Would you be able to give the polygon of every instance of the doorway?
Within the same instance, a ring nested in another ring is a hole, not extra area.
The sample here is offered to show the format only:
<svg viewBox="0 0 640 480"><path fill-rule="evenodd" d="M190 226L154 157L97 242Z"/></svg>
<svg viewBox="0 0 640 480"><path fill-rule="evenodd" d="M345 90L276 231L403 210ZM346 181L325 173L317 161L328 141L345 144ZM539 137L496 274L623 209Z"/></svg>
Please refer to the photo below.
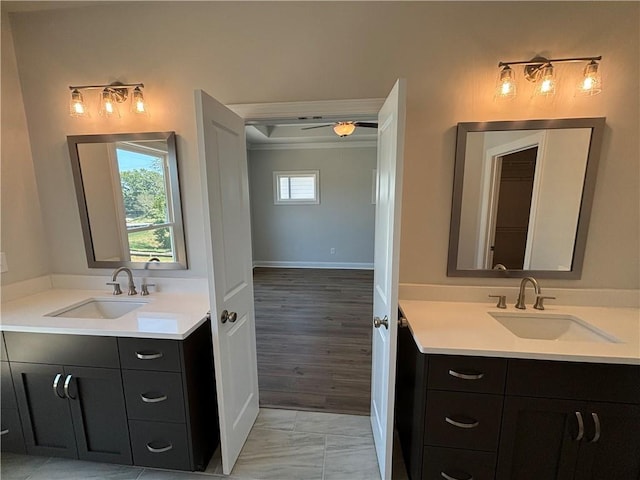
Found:
<svg viewBox="0 0 640 480"><path fill-rule="evenodd" d="M374 176L377 158L377 128L358 128L350 137L340 138L332 131L331 122L316 118L311 121L285 120L252 123L246 127L254 266L253 275L258 377L261 407L362 415L369 415L371 384L371 325L373 298L373 260L375 199ZM298 186L298 201L288 195ZM285 186L286 198L281 199L281 183Z"/></svg>

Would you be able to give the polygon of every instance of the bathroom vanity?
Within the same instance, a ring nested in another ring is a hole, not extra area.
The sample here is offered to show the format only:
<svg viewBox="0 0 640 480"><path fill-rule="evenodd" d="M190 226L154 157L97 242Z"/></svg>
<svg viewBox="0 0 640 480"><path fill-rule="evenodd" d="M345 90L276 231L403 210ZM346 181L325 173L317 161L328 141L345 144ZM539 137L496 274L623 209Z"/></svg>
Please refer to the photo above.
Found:
<svg viewBox="0 0 640 480"><path fill-rule="evenodd" d="M411 479L480 480L603 479L640 479L640 355L638 310L579 307L554 307L545 312L550 318L570 313L615 341L574 341L529 339L516 336L492 317L490 305L471 303L400 301L409 328L399 328L396 394L396 423L407 468ZM507 311L515 316L519 313L509 306ZM542 311L537 321L544 322Z"/></svg>
<svg viewBox="0 0 640 480"><path fill-rule="evenodd" d="M211 330L204 303L190 296L165 294L135 299L137 307L124 314L107 311L106 316L120 315L115 318L78 318L73 315L97 316L101 314L86 310L87 298L96 304L116 302L118 307L135 301L131 298L102 298L94 292L52 291L3 305L2 360L2 451L183 470L204 470L219 441ZM68 305L85 308L81 312L55 318L56 311L68 311Z"/></svg>

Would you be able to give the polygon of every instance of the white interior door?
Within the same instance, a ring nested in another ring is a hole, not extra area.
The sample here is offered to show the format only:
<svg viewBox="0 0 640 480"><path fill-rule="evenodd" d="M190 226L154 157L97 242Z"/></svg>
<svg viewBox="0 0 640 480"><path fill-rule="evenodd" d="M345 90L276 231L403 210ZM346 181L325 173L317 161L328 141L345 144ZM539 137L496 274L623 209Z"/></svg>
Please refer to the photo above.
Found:
<svg viewBox="0 0 640 480"><path fill-rule="evenodd" d="M378 193L375 218L374 287L374 324L372 352L371 422L380 472L383 480L391 480L394 414L394 397L397 339L399 262L400 218L401 211L406 85L405 79L399 79L384 103L378 115L378 156L377 169Z"/></svg>
<svg viewBox="0 0 640 480"><path fill-rule="evenodd" d="M258 386L253 292L249 197L244 120L201 90L195 91L198 134L198 144L203 190L205 231L207 255L215 369L220 427L222 462L224 475L230 473L258 414Z"/></svg>

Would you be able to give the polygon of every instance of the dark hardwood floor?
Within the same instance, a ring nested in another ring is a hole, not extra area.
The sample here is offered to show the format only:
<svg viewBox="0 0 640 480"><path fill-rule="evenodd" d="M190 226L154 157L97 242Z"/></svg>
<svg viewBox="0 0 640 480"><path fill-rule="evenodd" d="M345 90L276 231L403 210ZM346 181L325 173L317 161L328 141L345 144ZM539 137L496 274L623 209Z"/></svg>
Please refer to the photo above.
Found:
<svg viewBox="0 0 640 480"><path fill-rule="evenodd" d="M368 415L370 407L372 309L373 295L373 271L356 270L254 268L256 332L260 405L266 407Z"/></svg>

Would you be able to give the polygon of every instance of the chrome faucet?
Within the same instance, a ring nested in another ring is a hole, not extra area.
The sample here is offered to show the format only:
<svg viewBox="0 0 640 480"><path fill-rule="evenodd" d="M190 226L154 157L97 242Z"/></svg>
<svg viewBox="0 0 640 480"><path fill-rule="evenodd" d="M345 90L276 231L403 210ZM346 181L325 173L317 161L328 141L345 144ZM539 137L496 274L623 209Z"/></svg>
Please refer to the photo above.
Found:
<svg viewBox="0 0 640 480"><path fill-rule="evenodd" d="M116 279L119 273L124 271L128 277L128 295L136 295L137 293L135 285L133 279L133 275L130 269L126 267L118 267L113 273L112 278L112 282L108 283L108 285L114 285L114 295L118 295L122 293L120 290L119 283L116 282Z"/></svg>
<svg viewBox="0 0 640 480"><path fill-rule="evenodd" d="M525 291L526 283L530 282L534 288L535 293L537 298L541 296L541 292L540 287L536 279L532 277L526 277L522 279L520 285L519 292L516 304L515 303L515 308L522 309L526 309L525 300Z"/></svg>

